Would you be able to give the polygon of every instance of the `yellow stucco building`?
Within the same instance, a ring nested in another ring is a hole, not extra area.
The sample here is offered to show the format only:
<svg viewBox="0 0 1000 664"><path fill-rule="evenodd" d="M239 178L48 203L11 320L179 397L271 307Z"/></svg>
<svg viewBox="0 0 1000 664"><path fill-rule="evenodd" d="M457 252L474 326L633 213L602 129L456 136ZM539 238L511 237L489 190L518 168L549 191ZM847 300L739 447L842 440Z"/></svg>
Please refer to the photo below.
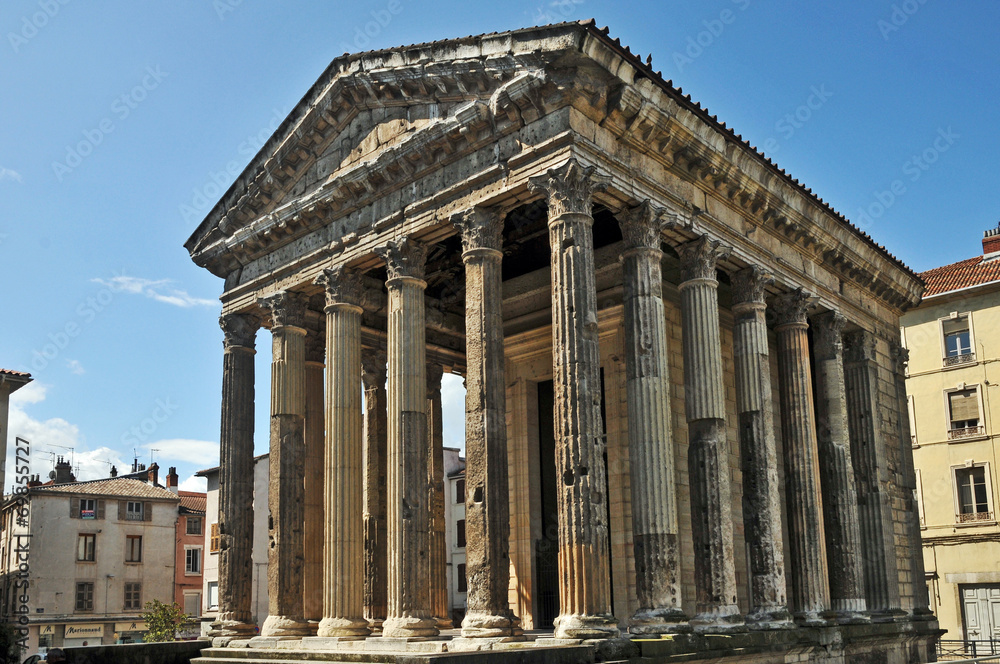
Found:
<svg viewBox="0 0 1000 664"><path fill-rule="evenodd" d="M928 287L921 304L901 318L903 342L909 353L907 385L926 573L931 605L949 639L985 640L1000 639L1000 526L997 519L1000 505L1000 348L1000 228L984 232L982 255L922 273Z"/></svg>

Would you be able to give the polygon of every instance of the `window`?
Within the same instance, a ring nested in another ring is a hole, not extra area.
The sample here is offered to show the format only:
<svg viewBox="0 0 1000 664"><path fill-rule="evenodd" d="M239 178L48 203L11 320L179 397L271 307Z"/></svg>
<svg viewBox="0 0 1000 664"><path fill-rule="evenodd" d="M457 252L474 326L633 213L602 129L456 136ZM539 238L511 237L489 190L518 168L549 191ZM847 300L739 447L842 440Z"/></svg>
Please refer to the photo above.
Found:
<svg viewBox="0 0 1000 664"><path fill-rule="evenodd" d="M944 366L952 366L976 361L972 345L972 334L970 324L970 317L968 313L962 314L955 312L949 317L941 320L944 349Z"/></svg>
<svg viewBox="0 0 1000 664"><path fill-rule="evenodd" d="M186 522L186 535L202 535L202 519L199 517L187 517Z"/></svg>
<svg viewBox="0 0 1000 664"><path fill-rule="evenodd" d="M185 591L183 595L183 607L184 613L193 616L197 618L201 616L201 593L196 591Z"/></svg>
<svg viewBox="0 0 1000 664"><path fill-rule="evenodd" d="M86 562L95 562L95 554L96 534L80 534L78 537L77 561Z"/></svg>
<svg viewBox="0 0 1000 664"><path fill-rule="evenodd" d="M81 519L96 519L96 499L80 499L80 506L79 515Z"/></svg>
<svg viewBox="0 0 1000 664"><path fill-rule="evenodd" d="M916 482L916 487L914 490L914 496L917 506L920 526L926 526L922 496L921 471L920 469L914 469Z"/></svg>
<svg viewBox="0 0 1000 664"><path fill-rule="evenodd" d="M185 553L185 572L188 574L201 574L201 547L195 548L186 548Z"/></svg>
<svg viewBox="0 0 1000 664"><path fill-rule="evenodd" d="M218 582L213 581L207 583L206 611L218 611Z"/></svg>
<svg viewBox="0 0 1000 664"><path fill-rule="evenodd" d="M126 505L125 520L136 521L144 521L144 507L142 502L134 501L127 501Z"/></svg>
<svg viewBox="0 0 1000 664"><path fill-rule="evenodd" d="M455 484L456 490L455 502L462 505L465 501L465 479L458 479Z"/></svg>
<svg viewBox="0 0 1000 664"><path fill-rule="evenodd" d="M461 548L466 546L466 536L465 529L466 521L462 519L456 522L457 539L456 546Z"/></svg>
<svg viewBox="0 0 1000 664"><path fill-rule="evenodd" d="M965 388L963 384L960 389L947 392L947 401L949 416L949 423L948 440L955 440L983 435L984 429L980 425L980 417L978 391L977 387Z"/></svg>
<svg viewBox="0 0 1000 664"><path fill-rule="evenodd" d="M141 596L141 583L137 582L126 582L124 585L124 604L123 609L126 611L137 611L142 609Z"/></svg>
<svg viewBox="0 0 1000 664"><path fill-rule="evenodd" d="M126 545L125 562L137 563L142 562L142 536L136 536L130 535L126 537Z"/></svg>
<svg viewBox="0 0 1000 664"><path fill-rule="evenodd" d="M955 469L955 478L958 495L958 507L957 522L993 521L993 517L990 506L986 469L984 465L970 465Z"/></svg>
<svg viewBox="0 0 1000 664"><path fill-rule="evenodd" d="M100 520L104 518L105 501L92 498L86 498L70 497L70 517L74 519Z"/></svg>
<svg viewBox="0 0 1000 664"><path fill-rule="evenodd" d="M219 523L212 523L210 531L210 553L218 553L219 549L219 542L220 538L219 533Z"/></svg>
<svg viewBox="0 0 1000 664"><path fill-rule="evenodd" d="M467 592L467 587L466 564L462 563L457 565L457 592Z"/></svg>
<svg viewBox="0 0 1000 664"><path fill-rule="evenodd" d="M80 612L89 611L93 611L93 606L94 584L91 582L77 582L76 588L75 610Z"/></svg>

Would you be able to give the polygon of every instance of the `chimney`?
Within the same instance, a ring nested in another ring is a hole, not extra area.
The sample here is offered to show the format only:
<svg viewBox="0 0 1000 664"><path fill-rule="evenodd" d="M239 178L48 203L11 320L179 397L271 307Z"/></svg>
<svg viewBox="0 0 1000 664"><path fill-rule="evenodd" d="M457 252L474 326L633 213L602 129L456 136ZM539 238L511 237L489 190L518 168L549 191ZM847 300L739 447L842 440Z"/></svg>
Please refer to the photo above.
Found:
<svg viewBox="0 0 1000 664"><path fill-rule="evenodd" d="M57 460L55 471L54 484L62 484L74 482L75 478L72 473L72 469L70 463L60 456Z"/></svg>
<svg viewBox="0 0 1000 664"><path fill-rule="evenodd" d="M178 489L179 477L176 471L176 467L170 467L166 479L166 489L174 493L178 493Z"/></svg>
<svg viewBox="0 0 1000 664"><path fill-rule="evenodd" d="M40 486L43 484L40 480L40 475L32 475L29 477L28 486L29 488L34 487Z"/></svg>
<svg viewBox="0 0 1000 664"><path fill-rule="evenodd" d="M988 255L1000 252L1000 224L998 227L984 232L984 236L982 241L983 247L983 254Z"/></svg>
<svg viewBox="0 0 1000 664"><path fill-rule="evenodd" d="M153 462L148 469L148 482L154 486L158 486L158 472L159 468L157 463Z"/></svg>
<svg viewBox="0 0 1000 664"><path fill-rule="evenodd" d="M114 478L117 477L118 473L116 466L112 465L111 468L110 473L110 477Z"/></svg>

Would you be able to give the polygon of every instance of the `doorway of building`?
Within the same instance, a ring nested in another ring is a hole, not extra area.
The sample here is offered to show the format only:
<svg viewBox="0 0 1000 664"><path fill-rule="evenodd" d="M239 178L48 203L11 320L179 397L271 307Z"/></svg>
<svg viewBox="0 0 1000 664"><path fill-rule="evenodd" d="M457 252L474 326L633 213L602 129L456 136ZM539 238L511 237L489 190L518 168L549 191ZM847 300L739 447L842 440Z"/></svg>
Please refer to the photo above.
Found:
<svg viewBox="0 0 1000 664"><path fill-rule="evenodd" d="M1000 640L1000 584L985 584L981 585L959 585L959 592L962 599L963 623L966 640Z"/></svg>

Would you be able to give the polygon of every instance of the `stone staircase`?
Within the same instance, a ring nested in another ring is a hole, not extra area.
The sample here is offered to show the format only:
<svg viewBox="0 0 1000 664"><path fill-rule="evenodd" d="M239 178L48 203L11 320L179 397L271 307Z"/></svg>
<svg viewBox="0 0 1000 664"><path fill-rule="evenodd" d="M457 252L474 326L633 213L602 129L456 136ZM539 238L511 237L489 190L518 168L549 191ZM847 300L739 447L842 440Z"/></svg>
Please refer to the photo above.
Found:
<svg viewBox="0 0 1000 664"><path fill-rule="evenodd" d="M324 662L330 664L578 664L590 664L594 662L594 648L582 646L533 647L492 650L453 652L449 653L435 652L394 653L366 651L338 651L302 650L279 648L272 649L256 648L210 648L203 650L200 657L191 660L191 664L301 664L305 662Z"/></svg>

